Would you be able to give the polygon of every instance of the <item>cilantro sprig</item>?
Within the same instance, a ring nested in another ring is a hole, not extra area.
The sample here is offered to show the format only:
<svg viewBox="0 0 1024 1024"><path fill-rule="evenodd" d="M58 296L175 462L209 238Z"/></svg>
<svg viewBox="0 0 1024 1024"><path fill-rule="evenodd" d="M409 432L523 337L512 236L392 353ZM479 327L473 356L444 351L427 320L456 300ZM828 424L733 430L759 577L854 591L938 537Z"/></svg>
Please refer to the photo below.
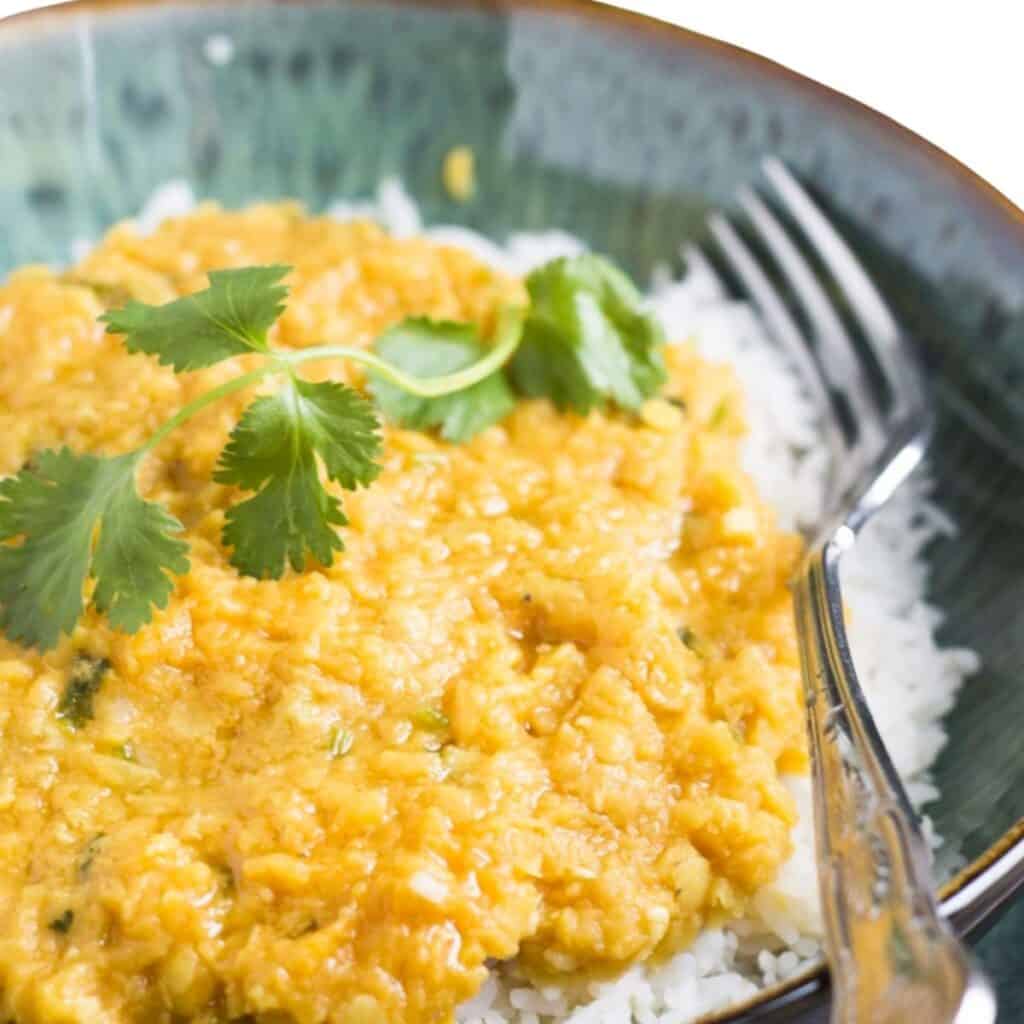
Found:
<svg viewBox="0 0 1024 1024"><path fill-rule="evenodd" d="M496 371L470 386L443 396L419 396L398 386L379 373L370 373L370 388L383 412L392 421L412 429L438 428L442 438L453 443L461 443L504 418L515 407L515 396L503 373ZM375 353L390 363L418 376L456 373L472 367L484 357L486 351L474 325L409 318L384 333L375 344ZM524 325L521 310L510 308L504 311L497 333L497 347L514 340L517 345Z"/></svg>
<svg viewBox="0 0 1024 1024"><path fill-rule="evenodd" d="M557 259L535 270L526 280L531 303L522 341L511 363L511 378L523 395L549 398L561 409L571 409L582 415L611 401L624 409L635 410L662 387L666 378L662 349L665 340L659 322L644 311L640 294L623 272L601 256L586 254L578 257Z"/></svg>
<svg viewBox="0 0 1024 1024"><path fill-rule="evenodd" d="M528 276L529 310L504 309L489 346L472 325L411 318L383 333L371 351L339 344L290 351L271 347L267 336L286 306L288 266L264 266L211 272L207 289L158 307L133 300L100 318L131 352L149 355L182 374L241 356L255 357L256 364L185 405L133 452L104 456L64 448L41 451L17 474L0 480L0 628L12 642L47 650L72 631L88 602L116 629L133 633L169 602L175 577L189 570L183 527L162 504L141 498L135 482L139 465L163 439L204 409L230 395L259 385L272 390L253 399L231 432L214 473L215 480L249 494L229 507L221 537L238 572L263 579L279 579L288 567L301 572L310 561L328 566L344 545L339 530L348 522L335 487L350 491L370 484L380 472L381 435L377 409L366 395L337 381L312 382L299 377L298 367L312 360L346 358L367 366L369 393L388 420L411 429L436 429L446 442L461 443L509 415L519 397L547 398L582 415L609 404L632 411L659 389L665 378L660 327L643 309L639 294L625 276L602 257L588 256L553 261Z"/></svg>
<svg viewBox="0 0 1024 1024"><path fill-rule="evenodd" d="M39 452L31 467L0 481L0 538L22 537L21 544L0 546L0 625L11 641L44 649L54 647L61 633L70 633L83 611L83 584L88 574L96 581L91 602L116 628L131 632L149 620L152 606L165 607L172 589L171 575L188 571L187 546L177 537L182 525L161 506L144 500L136 493L134 476L140 453L104 458L63 449Z"/></svg>
<svg viewBox="0 0 1024 1024"><path fill-rule="evenodd" d="M215 473L215 480L257 493L229 510L222 540L233 549L232 564L247 576L280 578L286 561L299 572L309 556L327 566L344 546L335 527L348 523L338 499L321 485L319 465L329 479L350 490L369 484L381 470L376 461L380 448L377 420L371 405L353 389L334 382L312 383L290 376L276 394L256 398L231 433Z"/></svg>

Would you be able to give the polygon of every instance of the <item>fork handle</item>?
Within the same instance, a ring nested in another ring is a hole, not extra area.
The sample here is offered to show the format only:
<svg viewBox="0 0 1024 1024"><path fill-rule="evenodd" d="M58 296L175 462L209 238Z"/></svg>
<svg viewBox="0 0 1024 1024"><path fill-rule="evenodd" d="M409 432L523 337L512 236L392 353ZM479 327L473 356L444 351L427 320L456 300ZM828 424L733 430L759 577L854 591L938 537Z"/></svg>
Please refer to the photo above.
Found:
<svg viewBox="0 0 1024 1024"><path fill-rule="evenodd" d="M856 678L845 631L838 573L840 557L855 541L855 533L845 525L810 551L793 588L805 690L814 779L814 809L820 888L833 991L832 1024L991 1024L995 1019L995 1000L987 980L940 915L934 896L927 848L905 791L882 742Z"/></svg>

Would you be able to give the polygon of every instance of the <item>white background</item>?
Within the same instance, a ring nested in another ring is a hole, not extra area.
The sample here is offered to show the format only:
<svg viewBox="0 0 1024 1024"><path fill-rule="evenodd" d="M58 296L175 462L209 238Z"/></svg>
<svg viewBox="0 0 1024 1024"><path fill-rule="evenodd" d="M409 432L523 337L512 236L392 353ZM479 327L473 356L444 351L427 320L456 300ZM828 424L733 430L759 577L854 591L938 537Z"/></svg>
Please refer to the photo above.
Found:
<svg viewBox="0 0 1024 1024"><path fill-rule="evenodd" d="M959 158L1024 208L1024 0L858 0L618 0L619 5L669 20L753 50L853 96L895 118ZM0 0L0 16L44 4L27 0Z"/></svg>

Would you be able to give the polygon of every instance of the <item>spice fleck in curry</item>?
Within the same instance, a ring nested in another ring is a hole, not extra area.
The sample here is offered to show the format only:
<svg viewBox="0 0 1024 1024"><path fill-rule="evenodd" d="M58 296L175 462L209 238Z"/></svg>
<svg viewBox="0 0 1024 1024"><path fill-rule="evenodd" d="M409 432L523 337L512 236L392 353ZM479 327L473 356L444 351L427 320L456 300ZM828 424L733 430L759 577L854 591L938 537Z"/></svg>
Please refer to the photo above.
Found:
<svg viewBox="0 0 1024 1024"><path fill-rule="evenodd" d="M705 924L742 915L753 892L773 878L789 851L794 810L779 775L806 769L796 644L786 583L800 551L741 470L742 397L730 372L677 345L668 346L665 394L630 412L559 413L547 400L520 401L504 420L460 445L426 432L386 427L380 475L371 487L345 495L345 552L332 563L264 581L238 575L220 538L233 488L212 480L216 459L250 395L234 394L163 441L142 467L139 489L183 522L192 560L166 607L134 635L117 632L92 608L54 650L41 655L0 639L0 1017L24 1024L171 1024L175 1022L443 1022L480 987L490 962L516 956L535 977L608 972L683 948ZM274 263L291 265L289 305L271 332L274 344L289 349L333 342L364 346L409 315L479 324L485 332L524 289L461 252L419 239L393 239L371 224L338 224L281 204L231 214L208 206L143 238L120 226L68 275L25 268L0 287L0 475L14 473L41 448L65 443L79 451L115 454L137 445L189 399L238 371L233 361L185 375L129 352L96 321L115 293L158 304L205 287L210 269ZM317 364L307 374L365 384L357 366Z"/></svg>

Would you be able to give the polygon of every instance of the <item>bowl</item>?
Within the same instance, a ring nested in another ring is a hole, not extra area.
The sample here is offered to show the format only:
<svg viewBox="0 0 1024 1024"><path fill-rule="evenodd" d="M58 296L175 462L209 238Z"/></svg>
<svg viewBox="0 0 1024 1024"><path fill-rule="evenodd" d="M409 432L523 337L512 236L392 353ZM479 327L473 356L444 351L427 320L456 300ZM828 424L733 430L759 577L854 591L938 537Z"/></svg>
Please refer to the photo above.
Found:
<svg viewBox="0 0 1024 1024"><path fill-rule="evenodd" d="M462 224L500 236L514 228L567 227L645 278L656 263L676 260L681 241L701 236L706 211L725 205L767 152L779 155L815 190L868 265L933 372L940 424L932 455L938 502L959 525L959 534L932 544L932 599L947 613L941 639L977 649L984 662L948 718L949 741L934 771L943 796L927 812L969 866L943 887L945 908L969 935L984 931L1024 878L1024 758L1020 757L1024 693L1024 214L954 160L890 120L838 94L751 54L666 25L577 0L437 0L149 4L80 2L0 24L0 274L29 261L63 262L74 239L98 237L112 222L129 215L166 179L186 178L198 194L233 206L262 197L296 196L317 210L334 198L368 194L382 175L400 175L430 220ZM821 971L780 986L720 1020L802 1020L827 998L827 976ZM983 951L991 968L1003 972L1001 998L1010 1018L1024 994L1015 966L1024 950L1024 914L1017 913ZM443 190L440 169L445 153L458 144L474 147L479 187L473 203L457 203Z"/></svg>

